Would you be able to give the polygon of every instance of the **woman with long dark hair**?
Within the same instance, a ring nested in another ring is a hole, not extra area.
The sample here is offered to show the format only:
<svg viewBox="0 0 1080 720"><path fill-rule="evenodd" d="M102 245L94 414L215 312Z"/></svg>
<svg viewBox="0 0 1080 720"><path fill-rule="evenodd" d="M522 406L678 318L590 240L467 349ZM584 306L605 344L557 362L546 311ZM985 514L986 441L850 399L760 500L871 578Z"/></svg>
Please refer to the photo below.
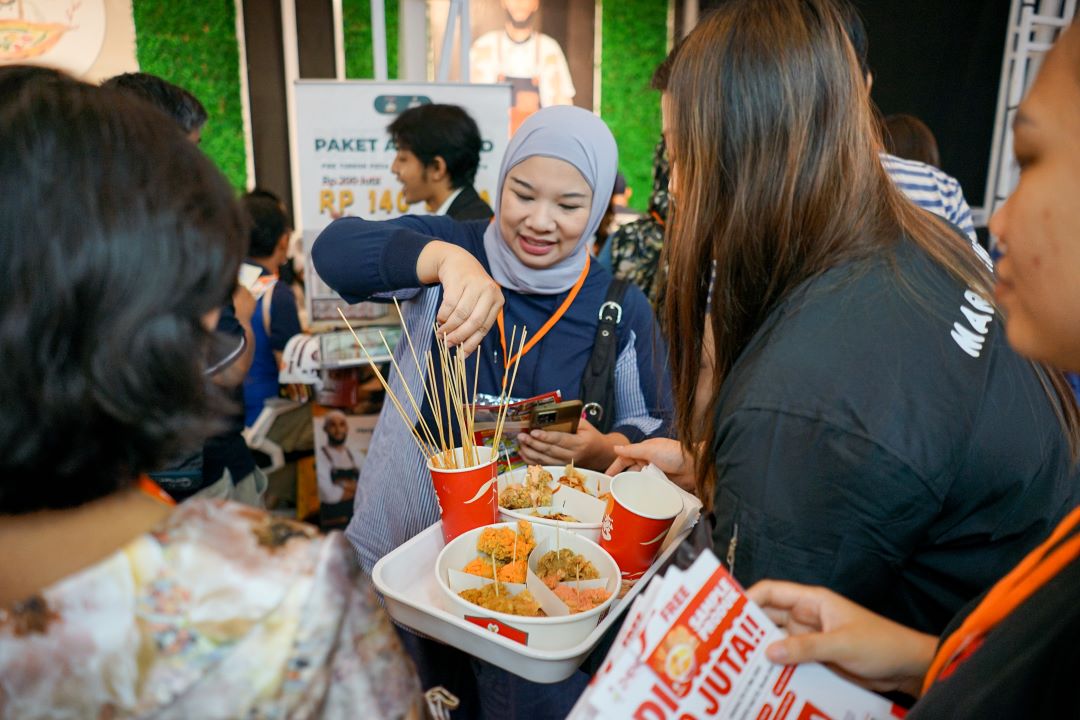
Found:
<svg viewBox="0 0 1080 720"><path fill-rule="evenodd" d="M767 580L750 589L750 595L792 636L767 648L769 658L786 664L809 661L827 662L866 686L879 690L903 690L920 697L907 718L1057 717L1075 715L1075 670L1080 660L1080 533L1080 511L1073 510L1049 537L990 590L978 604L955 617L940 639L896 625L825 589ZM1076 280L1080 273L1080 210L1075 202L1080 183L1080 30L1075 21L1048 55L1035 82L1014 118L1015 152L1021 167L1020 181L1007 202L992 218L990 226L1002 249L995 296L1006 313L1008 340L1022 354L1072 370L1080 370L1080 285Z"/></svg>
<svg viewBox="0 0 1080 720"><path fill-rule="evenodd" d="M999 311L991 301L992 269L954 227L911 204L891 182L879 159L880 138L866 87L837 6L829 0L730 0L702 22L679 48L664 104L674 203L667 247L669 265L667 314L679 438L693 462L697 489L715 513L714 549L744 585L771 576L826 585L902 623L937 633L955 612L1000 577L1058 521L1077 496L1070 454L1080 438L1077 409L1060 375L1021 358L1006 345ZM668 469L686 473L688 464L669 452ZM648 460L655 452L621 451Z"/></svg>

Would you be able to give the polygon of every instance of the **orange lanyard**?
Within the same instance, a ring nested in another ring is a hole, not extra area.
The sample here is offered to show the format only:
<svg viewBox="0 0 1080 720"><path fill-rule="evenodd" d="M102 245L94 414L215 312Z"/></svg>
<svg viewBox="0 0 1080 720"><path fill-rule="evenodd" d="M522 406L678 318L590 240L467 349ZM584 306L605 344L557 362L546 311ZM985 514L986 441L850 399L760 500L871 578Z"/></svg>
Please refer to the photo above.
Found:
<svg viewBox="0 0 1080 720"><path fill-rule="evenodd" d="M1063 520L1048 539L1033 551L993 587L982 601L954 633L948 637L939 649L924 680L923 690L924 694L943 672L950 669L966 656L965 652L973 642L979 642L995 626L1080 555L1080 534L1062 541L1080 522L1080 506Z"/></svg>
<svg viewBox="0 0 1080 720"><path fill-rule="evenodd" d="M530 338L520 352L512 358L508 357L507 341L505 331L504 311L500 310L497 318L504 361L504 367L508 368L531 350L556 324L572 305L585 281L590 268L590 258L586 253L586 261L582 272L562 304L544 324L537 333Z"/></svg>
<svg viewBox="0 0 1080 720"><path fill-rule="evenodd" d="M138 489L148 496L166 505L173 506L176 504L175 500L169 495L155 482L145 475L140 475L137 482Z"/></svg>

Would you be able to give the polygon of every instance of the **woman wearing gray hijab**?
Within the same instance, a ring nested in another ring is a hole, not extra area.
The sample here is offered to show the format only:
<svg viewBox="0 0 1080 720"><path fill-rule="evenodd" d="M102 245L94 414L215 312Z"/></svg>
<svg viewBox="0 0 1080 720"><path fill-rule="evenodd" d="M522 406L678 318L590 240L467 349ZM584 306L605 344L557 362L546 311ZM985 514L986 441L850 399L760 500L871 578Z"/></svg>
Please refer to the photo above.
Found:
<svg viewBox="0 0 1080 720"><path fill-rule="evenodd" d="M470 376L478 361L480 393L499 395L513 328L528 328L528 340L521 358L513 394L520 399L560 390L563 401L579 398L582 377L593 350L599 319L613 277L590 259L587 246L607 207L618 164L616 143L607 126L592 113L570 105L543 109L529 118L513 137L502 162L493 221L458 222L442 216L408 216L380 222L353 217L341 218L322 231L311 252L317 273L350 303L392 293L401 300L406 327L414 339L429 338L435 321L449 341L476 357L467 364ZM516 436L522 458L529 463L556 465L570 463L604 471L615 457L613 447L667 433L670 416L670 392L666 364L651 308L637 287L628 287L621 302L622 318L616 329L615 400L608 433L582 420L577 434L537 431ZM384 407L360 479L367 500L356 511L346 533L368 572L379 558L440 519L425 460L401 420ZM423 397L421 378L406 347L396 351L403 376L393 375L390 388L402 398L407 384L415 398ZM542 703L558 718L571 708L576 693L563 688ZM453 691L455 683L442 676L434 678ZM427 675L423 657L417 657L422 676ZM530 717L541 717L537 705L531 706ZM456 664L443 659L440 670Z"/></svg>

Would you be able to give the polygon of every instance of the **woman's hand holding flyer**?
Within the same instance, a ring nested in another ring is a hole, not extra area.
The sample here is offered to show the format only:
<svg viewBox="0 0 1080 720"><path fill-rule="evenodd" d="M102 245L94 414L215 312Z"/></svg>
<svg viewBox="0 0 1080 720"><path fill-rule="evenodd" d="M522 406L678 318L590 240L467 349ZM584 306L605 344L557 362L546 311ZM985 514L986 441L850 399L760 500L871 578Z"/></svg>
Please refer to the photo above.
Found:
<svg viewBox="0 0 1080 720"><path fill-rule="evenodd" d="M574 720L608 717L631 717L658 720L718 717L784 717L813 719L851 717L878 720L903 716L903 711L884 698L860 688L818 664L784 665L772 663L764 650L785 636L764 610L751 601L711 552L706 551L685 571L674 568L654 578L632 606L607 658L569 716Z"/></svg>
<svg viewBox="0 0 1080 720"><path fill-rule="evenodd" d="M938 638L910 629L876 614L825 588L775 581L761 581L746 591L749 599L759 605L776 625L789 633L789 637L777 641L766 648L766 655L772 662L794 664L809 662L824 663L866 688L879 692L900 691L918 698L924 676L934 656Z"/></svg>

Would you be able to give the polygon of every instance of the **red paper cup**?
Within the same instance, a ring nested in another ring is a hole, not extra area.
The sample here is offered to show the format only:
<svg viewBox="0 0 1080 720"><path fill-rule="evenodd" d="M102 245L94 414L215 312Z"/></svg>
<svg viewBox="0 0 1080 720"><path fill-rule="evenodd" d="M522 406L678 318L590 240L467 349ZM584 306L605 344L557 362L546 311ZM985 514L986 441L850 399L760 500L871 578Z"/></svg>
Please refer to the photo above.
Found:
<svg viewBox="0 0 1080 720"><path fill-rule="evenodd" d="M601 529L600 546L611 554L618 563L623 579L636 579L641 577L654 561L674 520L682 510L682 500L677 491L667 480L648 473L638 472L624 472L612 478L609 498Z"/></svg>
<svg viewBox="0 0 1080 720"><path fill-rule="evenodd" d="M493 456L490 448L478 447L476 453L482 463L473 467L461 469L445 469L434 466L430 460L428 464L440 508L444 540L448 542L468 530L498 522L498 494L496 466L497 457ZM461 447L454 450L459 468L463 464Z"/></svg>

